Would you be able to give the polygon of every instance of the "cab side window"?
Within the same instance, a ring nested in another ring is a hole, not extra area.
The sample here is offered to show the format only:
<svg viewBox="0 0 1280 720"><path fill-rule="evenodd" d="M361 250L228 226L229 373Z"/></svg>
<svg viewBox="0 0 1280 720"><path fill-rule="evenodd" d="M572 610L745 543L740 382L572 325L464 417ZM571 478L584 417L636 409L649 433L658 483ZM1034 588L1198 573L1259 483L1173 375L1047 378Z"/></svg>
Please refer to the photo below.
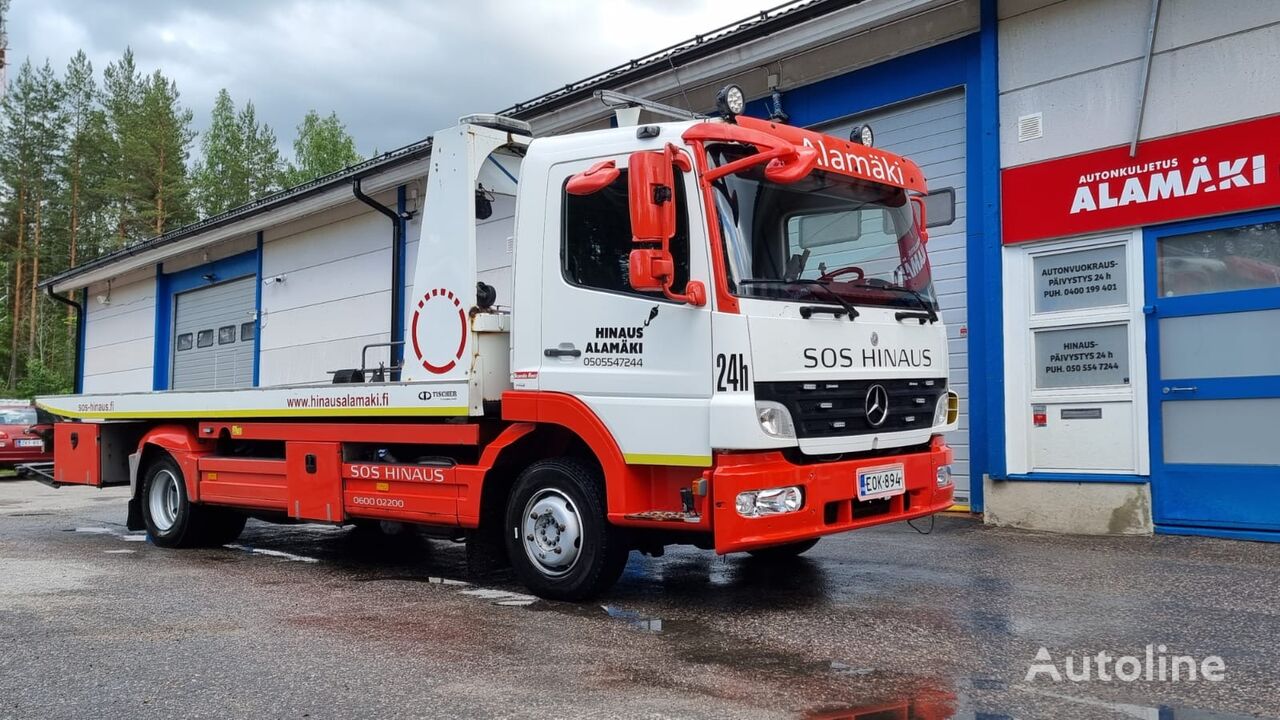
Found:
<svg viewBox="0 0 1280 720"><path fill-rule="evenodd" d="M629 284L629 255L633 247L628 201L628 172L624 168L615 181L598 192L583 196L571 195L562 190L562 234L561 257L563 275L569 283L583 287L633 295L663 298L662 292L637 292ZM683 293L689 274L689 239L687 201L682 174L677 170L675 188L677 229L669 245L676 265L672 292Z"/></svg>

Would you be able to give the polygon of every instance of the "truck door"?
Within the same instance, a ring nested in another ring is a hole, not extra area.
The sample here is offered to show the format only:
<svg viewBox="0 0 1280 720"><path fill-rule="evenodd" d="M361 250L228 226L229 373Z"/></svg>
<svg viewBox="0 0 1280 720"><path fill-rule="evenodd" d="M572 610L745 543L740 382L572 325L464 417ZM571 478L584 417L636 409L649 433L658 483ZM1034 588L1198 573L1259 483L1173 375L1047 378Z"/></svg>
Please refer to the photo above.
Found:
<svg viewBox="0 0 1280 720"><path fill-rule="evenodd" d="M633 244L628 204L627 156L613 158L622 172L612 184L587 196L569 195L564 188L568 179L600 159L554 165L548 188L541 323L543 344L539 389L572 394L588 405L610 430L629 464L710 466L709 405L712 390L710 309L669 301L662 294L633 291L628 280L628 256ZM682 292L688 279L700 279L709 287L707 245L702 217L692 173L676 172L677 231L670 245L676 265L674 292Z"/></svg>

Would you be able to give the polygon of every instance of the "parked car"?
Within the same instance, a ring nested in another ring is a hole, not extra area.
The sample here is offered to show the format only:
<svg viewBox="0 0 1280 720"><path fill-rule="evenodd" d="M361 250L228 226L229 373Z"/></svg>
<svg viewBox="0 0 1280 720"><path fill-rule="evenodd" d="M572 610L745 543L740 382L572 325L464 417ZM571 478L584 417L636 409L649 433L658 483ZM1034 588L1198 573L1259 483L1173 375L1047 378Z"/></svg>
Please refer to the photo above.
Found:
<svg viewBox="0 0 1280 720"><path fill-rule="evenodd" d="M41 425L35 408L30 402L20 401L0 401L0 468L10 468L27 463L53 461L52 444L47 442L41 431L49 429Z"/></svg>

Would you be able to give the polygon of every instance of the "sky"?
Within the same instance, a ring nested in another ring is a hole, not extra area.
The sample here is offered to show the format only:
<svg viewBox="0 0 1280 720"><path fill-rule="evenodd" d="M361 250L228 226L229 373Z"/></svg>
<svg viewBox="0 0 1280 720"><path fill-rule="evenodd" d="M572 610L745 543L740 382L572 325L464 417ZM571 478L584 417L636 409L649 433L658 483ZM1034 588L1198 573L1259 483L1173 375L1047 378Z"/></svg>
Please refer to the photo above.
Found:
<svg viewBox="0 0 1280 720"><path fill-rule="evenodd" d="M8 19L10 79L26 56L38 65L48 58L59 72L78 49L85 50L98 73L131 46L139 69L146 74L158 68L176 81L184 104L194 110L196 130L204 129L217 91L226 87L237 105L252 99L260 119L271 125L286 150L306 110L337 111L365 155L412 143L454 123L461 114L495 111L742 18L780 1L700 0L116 0L13 0Z"/></svg>

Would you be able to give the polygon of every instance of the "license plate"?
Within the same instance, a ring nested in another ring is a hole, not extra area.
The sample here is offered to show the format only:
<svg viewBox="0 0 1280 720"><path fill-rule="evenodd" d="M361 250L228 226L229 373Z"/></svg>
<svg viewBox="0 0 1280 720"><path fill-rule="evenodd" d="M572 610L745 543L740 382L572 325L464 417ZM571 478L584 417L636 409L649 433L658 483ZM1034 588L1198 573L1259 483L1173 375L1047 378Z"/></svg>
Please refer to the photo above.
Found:
<svg viewBox="0 0 1280 720"><path fill-rule="evenodd" d="M15 443L17 447L43 447L43 441L38 439L18 439Z"/></svg>
<svg viewBox="0 0 1280 720"><path fill-rule="evenodd" d="M857 477L857 494L859 500L865 500L889 497L900 494L905 493L905 474L903 465L899 464L859 470Z"/></svg>

